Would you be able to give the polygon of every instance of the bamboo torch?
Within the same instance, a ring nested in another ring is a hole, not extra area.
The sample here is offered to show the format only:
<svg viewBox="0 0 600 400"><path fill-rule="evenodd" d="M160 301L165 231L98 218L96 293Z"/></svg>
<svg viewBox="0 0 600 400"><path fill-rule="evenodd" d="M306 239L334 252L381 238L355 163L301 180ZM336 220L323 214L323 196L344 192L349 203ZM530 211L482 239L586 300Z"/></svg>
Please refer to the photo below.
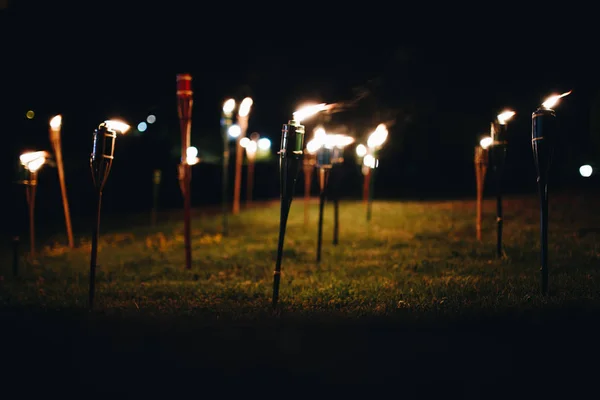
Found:
<svg viewBox="0 0 600 400"><path fill-rule="evenodd" d="M62 201L64 213L67 232L68 244L70 248L74 248L74 242L68 200L65 181L63 163L61 143L61 135L62 115L55 115L50 121L50 141L52 146L56 161L62 198Z"/></svg>

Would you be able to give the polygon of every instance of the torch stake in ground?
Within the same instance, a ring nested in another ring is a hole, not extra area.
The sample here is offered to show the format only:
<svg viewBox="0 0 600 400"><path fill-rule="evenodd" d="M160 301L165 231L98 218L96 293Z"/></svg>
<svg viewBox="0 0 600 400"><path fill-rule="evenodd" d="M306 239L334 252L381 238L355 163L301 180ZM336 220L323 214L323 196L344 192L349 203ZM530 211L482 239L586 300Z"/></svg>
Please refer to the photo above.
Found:
<svg viewBox="0 0 600 400"><path fill-rule="evenodd" d="M339 180L339 175L341 171L339 170L339 166L337 167L333 166L331 172L333 183L330 188L330 196L332 200L334 213L333 218L333 238L332 245L338 245L339 241L339 186L338 188Z"/></svg>
<svg viewBox="0 0 600 400"><path fill-rule="evenodd" d="M303 162L304 182L304 225L307 226L309 222L309 206L311 187L312 175L314 168L314 160L307 147L307 152L304 156Z"/></svg>
<svg viewBox="0 0 600 400"><path fill-rule="evenodd" d="M331 170L331 165L324 165L319 163L320 153L322 149L326 151L329 149L321 148L317 154L317 160L319 175L319 186L320 190L319 201L319 212L318 229L317 248L316 261L318 264L321 260L323 231L324 208L326 197L326 190Z"/></svg>
<svg viewBox="0 0 600 400"><path fill-rule="evenodd" d="M74 248L74 242L71 222L70 213L65 180L62 154L61 137L62 115L57 115L51 119L49 136L53 149L56 161L62 198L63 208L67 232L68 244L70 248Z"/></svg>
<svg viewBox="0 0 600 400"><path fill-rule="evenodd" d="M282 130L281 145L279 153L280 159L280 199L281 197L279 236L278 242L276 264L274 275L272 304L274 309L277 306L279 291L281 272L281 266L283 251L286 227L295 187L298 174L302 164L303 148L305 127L295 120L290 120L288 124L284 124Z"/></svg>
<svg viewBox="0 0 600 400"><path fill-rule="evenodd" d="M537 179L540 202L540 244L541 266L540 270L541 274L541 291L544 296L548 293L548 180L553 148L553 141L556 140L557 129L556 122L556 115L553 107L559 102L560 98L570 94L570 91L559 95L555 95L548 98L532 115L532 149L537 171Z"/></svg>
<svg viewBox="0 0 600 400"><path fill-rule="evenodd" d="M104 122L94 131L93 140L93 148L90 159L90 165L96 194L95 203L96 218L92 232L89 285L89 296L88 305L90 310L94 308L95 288L95 279L97 264L98 241L100 225L101 204L103 189L106 183L112 164L114 157L115 140L118 132L124 134L129 130L129 126L119 121L110 120Z"/></svg>
<svg viewBox="0 0 600 400"><path fill-rule="evenodd" d="M507 122L515 113L512 111L505 111L497 116L497 120L491 124L491 130L492 144L490 152L491 161L496 180L496 211L497 233L497 242L496 251L498 259L503 256L503 247L502 243L503 231L503 227L502 182L506 160L507 143Z"/></svg>
<svg viewBox="0 0 600 400"><path fill-rule="evenodd" d="M369 174L367 208L367 214L366 218L368 223L371 220L373 195L374 188L375 168L377 168L379 163L378 156L379 150L387 138L388 132L386 125L381 122L369 136L367 140L367 145L368 153L362 161L370 168Z"/></svg>
<svg viewBox="0 0 600 400"><path fill-rule="evenodd" d="M221 121L223 144L223 154L222 177L222 232L224 236L227 236L229 231L228 222L228 199L229 165L230 154L229 147L229 136L228 131L232 124L232 114L236 104L234 99L229 99L224 102L222 109L222 117Z"/></svg>
<svg viewBox="0 0 600 400"><path fill-rule="evenodd" d="M188 74L177 74L177 88L178 114L180 123L182 156L179 166L179 179L180 187L184 200L184 228L185 262L186 269L191 269L192 258L191 251L191 167L187 162L187 150L191 145L191 118L193 102L191 84L192 77Z"/></svg>
<svg viewBox="0 0 600 400"><path fill-rule="evenodd" d="M474 160L476 176L476 234L477 240L481 240L482 214L482 203L484 184L488 161L488 150L479 145L475 147L475 153Z"/></svg>
<svg viewBox="0 0 600 400"><path fill-rule="evenodd" d="M26 191L26 200L28 205L29 217L30 243L30 258L33 263L36 257L35 244L35 201L38 175L38 171L44 164L48 156L48 153L44 151L37 151L35 152L28 152L21 155L20 160L21 164L28 173L28 179L23 181Z"/></svg>
<svg viewBox="0 0 600 400"><path fill-rule="evenodd" d="M343 151L344 147L350 142L338 144L333 148L331 172L330 175L331 182L329 184L329 197L333 202L333 244L335 247L339 243L340 235L340 181L342 173L341 167L344 160Z"/></svg>
<svg viewBox="0 0 600 400"><path fill-rule="evenodd" d="M374 184L375 172L375 168L371 168L369 169L368 178L368 184L367 207L366 220L370 222L372 215L372 204L373 200Z"/></svg>
<svg viewBox="0 0 600 400"><path fill-rule="evenodd" d="M503 135L501 131L503 125L492 125L492 137L494 141L490 153L492 161L492 166L496 181L496 217L497 239L496 253L498 258L502 257L502 245L503 223L502 190L502 179L506 157L506 141L501 139Z"/></svg>
<svg viewBox="0 0 600 400"><path fill-rule="evenodd" d="M151 224L153 227L156 226L157 220L158 206L158 202L159 192L161 180L161 175L162 173L160 169L153 170L153 194L152 201L151 220Z"/></svg>
<svg viewBox="0 0 600 400"><path fill-rule="evenodd" d="M26 184L26 198L28 206L29 215L30 239L30 257L31 261L34 261L36 257L35 242L35 202L37 183L37 171L33 171L29 170L29 178Z"/></svg>

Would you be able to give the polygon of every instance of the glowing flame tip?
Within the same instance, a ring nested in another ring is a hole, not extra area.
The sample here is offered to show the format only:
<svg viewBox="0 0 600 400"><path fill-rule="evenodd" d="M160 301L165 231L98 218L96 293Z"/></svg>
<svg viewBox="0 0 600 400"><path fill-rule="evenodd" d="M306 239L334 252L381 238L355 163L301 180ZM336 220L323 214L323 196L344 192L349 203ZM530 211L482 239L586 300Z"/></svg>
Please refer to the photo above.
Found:
<svg viewBox="0 0 600 400"><path fill-rule="evenodd" d="M54 130L55 130L61 127L62 121L62 117L60 114L55 116L50 120L50 127Z"/></svg>
<svg viewBox="0 0 600 400"><path fill-rule="evenodd" d="M559 95L553 95L549 97L542 103L542 107L546 109L551 109L556 106L561 98L571 94L572 90L569 91Z"/></svg>

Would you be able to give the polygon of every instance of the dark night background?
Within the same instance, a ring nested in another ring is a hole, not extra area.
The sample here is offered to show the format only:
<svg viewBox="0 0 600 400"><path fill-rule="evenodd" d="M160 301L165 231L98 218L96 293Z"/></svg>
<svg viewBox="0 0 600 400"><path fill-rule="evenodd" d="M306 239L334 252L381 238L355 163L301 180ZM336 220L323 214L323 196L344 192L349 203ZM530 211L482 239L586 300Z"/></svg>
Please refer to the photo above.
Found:
<svg viewBox="0 0 600 400"><path fill-rule="evenodd" d="M225 98L250 96L254 99L248 130L272 139L274 156L282 127L297 106L306 101L346 104L344 111L332 114L327 126L340 131L344 125L360 141L381 122L389 122L389 137L381 152L374 197L380 198L472 197L475 191L472 151L499 111L509 107L518 113L509 127L510 139L506 175L506 193L535 193L535 169L531 149L531 114L548 95L574 90L556 109L563 134L556 148L552 191L598 186L598 175L586 180L579 176L578 167L585 163L600 166L600 91L596 50L598 36L593 22L574 15L570 10L529 6L487 5L490 10L458 5L370 3L356 8L345 3L230 3L219 5L175 2L139 3L86 2L77 7L54 2L0 1L1 78L2 190L14 208L6 228L17 231L26 221L24 188L14 183L19 154L26 149L51 150L48 134L48 119L59 112L63 117L62 142L71 211L75 217L92 215L89 158L94 127L107 118L120 117L132 125L132 132L117 140L114 165L105 190L103 213L151 210L152 170L162 169L161 209L181 208L182 201L176 177L180 140L175 91L175 74L188 71L193 77L194 102L191 139L204 162L193 168L192 201L196 207L220 202L221 160L220 108ZM37 199L39 220L63 222L56 169L46 166L40 172ZM257 164L254 195L258 200L278 197L276 156L270 161ZM347 149L342 193L347 199L361 196L361 178L352 147ZM136 134L135 127L151 113L158 118L143 134ZM324 117L307 121L308 139L316 123L326 122ZM492 175L488 173L486 193L492 194ZM24 114L33 109L36 117L29 121Z"/></svg>

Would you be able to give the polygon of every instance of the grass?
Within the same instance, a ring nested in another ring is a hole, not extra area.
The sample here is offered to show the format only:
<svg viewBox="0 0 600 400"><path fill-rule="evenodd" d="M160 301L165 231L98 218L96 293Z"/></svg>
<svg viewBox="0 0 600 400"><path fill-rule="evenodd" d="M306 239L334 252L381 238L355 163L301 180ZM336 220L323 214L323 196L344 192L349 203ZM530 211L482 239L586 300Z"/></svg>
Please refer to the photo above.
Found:
<svg viewBox="0 0 600 400"><path fill-rule="evenodd" d="M193 268L189 271L184 269L182 225L177 217L150 228L144 215L125 222L103 222L117 227L101 231L95 313L87 313L89 238L80 235L78 249L70 250L59 244L65 238L51 237L45 241L36 264L23 262L17 278L12 276L9 253L4 256L0 271L0 309L5 321L18 321L29 328L15 329L14 340L38 330L56 329L53 345L113 337L111 344L94 345L97 357L123 357L131 351L146 378L168 368L172 377L200 368L207 380L230 376L259 379L266 374L277 375L280 383L304 377L314 383L385 383L403 376L410 388L423 379L435 379L473 389L526 368L515 361L541 344L530 340L540 334L548 340L568 331L572 346L587 344L587 353L596 348L583 339L593 332L589 324L599 315L600 215L592 210L599 198L582 195L551 197L549 240L550 294L542 297L539 282L539 205L536 196L505 198L504 258L495 257L495 200L484 201L483 241L475 240L473 201L406 202L375 201L370 224L361 202L342 201L340 207L340 244L332 246L332 205L326 206L322 260L316 265L317 203L310 203L310 225L304 226L303 200L294 200L286 236L279 310L270 309L279 217L277 201L230 217L230 235L221 236L221 215L202 215L193 221ZM157 364L151 348L156 348L178 372L162 365L150 371L142 366ZM452 371L449 360L464 369L463 373ZM283 362L290 374L272 365ZM480 369L482 365L495 372L490 376ZM109 358L105 362L118 369ZM420 375L423 367L431 371Z"/></svg>

